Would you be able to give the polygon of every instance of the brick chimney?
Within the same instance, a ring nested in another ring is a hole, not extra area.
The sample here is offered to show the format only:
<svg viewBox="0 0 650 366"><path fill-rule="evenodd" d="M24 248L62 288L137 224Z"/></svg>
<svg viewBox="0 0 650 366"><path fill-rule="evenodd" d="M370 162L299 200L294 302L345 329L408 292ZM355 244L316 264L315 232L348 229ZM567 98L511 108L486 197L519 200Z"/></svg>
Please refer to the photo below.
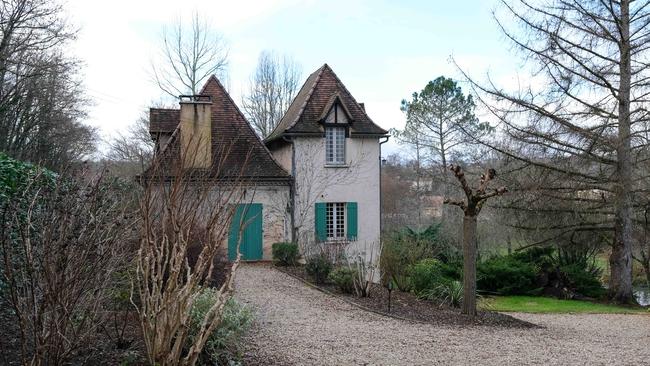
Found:
<svg viewBox="0 0 650 366"><path fill-rule="evenodd" d="M183 164L184 168L207 169L211 167L212 163L212 154L211 147L212 143L211 124L211 108L212 102L210 96L196 95L189 96L180 96L180 126L181 156L183 156Z"/></svg>

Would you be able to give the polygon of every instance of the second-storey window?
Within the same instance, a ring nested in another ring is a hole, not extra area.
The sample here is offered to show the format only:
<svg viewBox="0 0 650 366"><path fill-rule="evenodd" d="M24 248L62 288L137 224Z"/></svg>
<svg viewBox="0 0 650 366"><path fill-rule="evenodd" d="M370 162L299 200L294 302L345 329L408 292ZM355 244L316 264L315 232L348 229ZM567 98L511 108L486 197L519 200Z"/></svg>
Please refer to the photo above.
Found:
<svg viewBox="0 0 650 366"><path fill-rule="evenodd" d="M346 221L345 216L345 203L326 203L326 228L327 236L328 240L340 240L346 238L346 230L345 225Z"/></svg>
<svg viewBox="0 0 650 366"><path fill-rule="evenodd" d="M326 164L331 165L341 165L345 164L345 127L328 127L325 129L326 133Z"/></svg>

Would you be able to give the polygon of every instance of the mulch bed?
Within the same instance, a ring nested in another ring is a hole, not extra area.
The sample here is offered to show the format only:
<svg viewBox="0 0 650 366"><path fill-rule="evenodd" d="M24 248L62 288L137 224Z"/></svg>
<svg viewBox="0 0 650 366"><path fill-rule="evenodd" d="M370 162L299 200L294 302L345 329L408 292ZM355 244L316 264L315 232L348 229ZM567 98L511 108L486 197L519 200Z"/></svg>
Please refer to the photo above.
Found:
<svg viewBox="0 0 650 366"><path fill-rule="evenodd" d="M329 293L367 309L384 315L413 321L445 326L483 326L509 328L534 328L539 326L519 319L506 314L489 311L479 311L477 317L473 320L460 313L460 309L454 308L446 305L438 304L428 300L418 299L414 294L397 290L393 290L391 294L391 306L389 312L388 305L388 293L387 289L377 284L372 284L369 297L361 298L348 294L342 293L337 286L331 283L320 284L316 285L313 280L306 272L303 266L297 267L275 267L281 271L299 278Z"/></svg>
<svg viewBox="0 0 650 366"><path fill-rule="evenodd" d="M132 366L147 364L143 345L140 341L140 329L136 314L132 312L129 316L125 336L129 344L118 348L111 337L101 330L88 342L88 348L79 349L72 358L71 365L118 365L122 364ZM21 346L19 336L19 330L16 318L11 312L10 307L0 299L0 365L21 365Z"/></svg>

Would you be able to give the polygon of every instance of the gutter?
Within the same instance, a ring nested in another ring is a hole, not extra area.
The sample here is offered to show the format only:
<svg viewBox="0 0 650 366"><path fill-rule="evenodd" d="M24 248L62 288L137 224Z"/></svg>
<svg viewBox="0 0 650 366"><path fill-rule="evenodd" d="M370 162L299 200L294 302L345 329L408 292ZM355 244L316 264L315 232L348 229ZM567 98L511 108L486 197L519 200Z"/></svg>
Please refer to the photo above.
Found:
<svg viewBox="0 0 650 366"><path fill-rule="evenodd" d="M388 141L390 137L389 135L383 137L386 139L383 141L379 140L379 196L380 218L380 238L383 231L383 227L382 206L382 180L381 182L382 176L382 155L381 151L382 145Z"/></svg>
<svg viewBox="0 0 650 366"><path fill-rule="evenodd" d="M292 157L291 158L291 172L290 172L292 179L290 185L290 200L291 222L290 228L291 230L291 242L296 243L296 239L295 218L295 199L296 195L295 182L296 163L294 142L292 138L283 135L282 138L283 140L288 142L291 146Z"/></svg>

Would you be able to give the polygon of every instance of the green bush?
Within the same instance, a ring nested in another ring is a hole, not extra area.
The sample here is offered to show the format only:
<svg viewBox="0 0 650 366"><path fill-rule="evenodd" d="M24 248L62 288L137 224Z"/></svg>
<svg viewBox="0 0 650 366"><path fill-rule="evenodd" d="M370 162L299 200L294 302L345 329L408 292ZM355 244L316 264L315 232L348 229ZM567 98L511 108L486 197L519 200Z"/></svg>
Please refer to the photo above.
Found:
<svg viewBox="0 0 650 366"><path fill-rule="evenodd" d="M253 319L253 314L250 308L241 305L232 298L226 302L221 323L219 325L208 339L201 355L200 364L231 364L240 361L241 345L241 336L249 329ZM188 347L194 343L195 339L205 315L217 300L217 296L218 290L213 288L206 288L199 294L194 303L190 315L190 327L188 339Z"/></svg>
<svg viewBox="0 0 650 366"><path fill-rule="evenodd" d="M463 300L463 286L461 282L457 280L444 279L431 289L423 291L420 297L429 299L430 300L437 300L444 304L447 304L454 307L460 307Z"/></svg>
<svg viewBox="0 0 650 366"><path fill-rule="evenodd" d="M347 267L340 267L333 270L329 275L329 280L337 285L342 292L347 294L351 294L355 292L354 280L357 275L357 270Z"/></svg>
<svg viewBox="0 0 650 366"><path fill-rule="evenodd" d="M585 267L579 264L574 264L570 265L566 265L559 268L562 277L567 288L586 297L599 298L605 295L606 291L599 279L599 275L589 270Z"/></svg>
<svg viewBox="0 0 650 366"><path fill-rule="evenodd" d="M297 243L281 242L272 244L272 253L273 259L277 265L284 266L295 266L298 261L299 251Z"/></svg>
<svg viewBox="0 0 650 366"><path fill-rule="evenodd" d="M502 256L500 257L494 257L483 262L478 265L477 284L478 290L508 295L521 294L529 294L537 290L536 281L537 271L534 265L522 261L512 256Z"/></svg>
<svg viewBox="0 0 650 366"><path fill-rule="evenodd" d="M382 246L381 259L382 283L386 286L388 282L392 282L396 287L402 291L410 291L409 268L421 260L429 258L435 258L439 259L443 262L450 262L457 258L458 254L454 247L450 246L441 236L440 225L434 224L419 232L407 228L388 234Z"/></svg>
<svg viewBox="0 0 650 366"><path fill-rule="evenodd" d="M332 263L326 256L322 255L318 255L308 259L305 268L306 272L313 278L316 283L321 284L326 282L328 276L332 269Z"/></svg>
<svg viewBox="0 0 650 366"><path fill-rule="evenodd" d="M410 287L415 294L419 296L432 289L445 280L445 277L442 272L442 266L440 261L436 259L424 259L409 267Z"/></svg>
<svg viewBox="0 0 650 366"><path fill-rule="evenodd" d="M528 249L516 252L510 255L512 259L516 260L533 265L539 273L540 270L543 272L552 269L555 265L555 260L553 256L555 249L552 247L533 247Z"/></svg>

